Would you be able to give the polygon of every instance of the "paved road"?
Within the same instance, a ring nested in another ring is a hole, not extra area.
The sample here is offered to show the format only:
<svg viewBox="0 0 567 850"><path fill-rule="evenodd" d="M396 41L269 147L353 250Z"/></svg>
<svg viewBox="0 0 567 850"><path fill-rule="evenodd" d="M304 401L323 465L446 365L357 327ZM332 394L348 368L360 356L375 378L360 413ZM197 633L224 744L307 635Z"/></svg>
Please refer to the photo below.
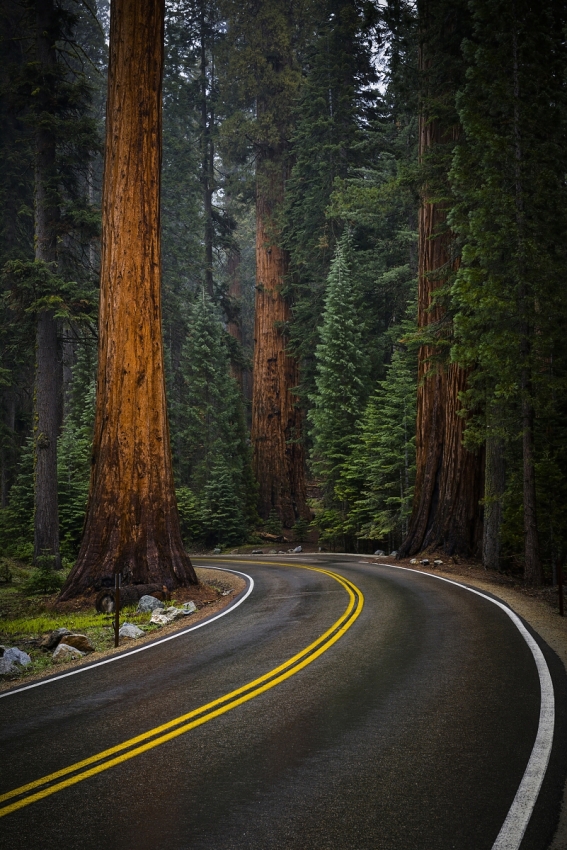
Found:
<svg viewBox="0 0 567 850"><path fill-rule="evenodd" d="M522 779L538 728L541 691L530 648L504 612L478 596L423 575L340 557L304 557L301 563L324 567L349 579L364 594L364 607L332 576L292 566L228 563L254 577L254 591L236 611L190 634L114 663L0 699L0 795L114 747L121 758L120 743L167 723L260 678L256 696L209 720L170 740L0 818L0 847L12 850L115 850L422 850L491 850ZM554 681L557 714L554 747L546 778L520 850L545 850L553 833L566 766L566 691L564 670L551 651L542 646ZM281 665L294 674L267 689L264 674ZM341 628L303 657L300 652L337 623ZM51 781L51 786L90 769L93 763ZM31 788L0 807L38 792ZM300 657L289 669L284 664L298 653Z"/></svg>

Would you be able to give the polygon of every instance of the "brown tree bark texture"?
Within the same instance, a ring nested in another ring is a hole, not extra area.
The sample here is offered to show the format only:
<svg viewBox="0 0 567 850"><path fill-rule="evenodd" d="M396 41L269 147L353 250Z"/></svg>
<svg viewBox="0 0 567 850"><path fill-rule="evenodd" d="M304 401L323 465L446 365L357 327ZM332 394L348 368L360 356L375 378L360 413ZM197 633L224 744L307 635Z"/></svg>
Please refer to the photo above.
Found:
<svg viewBox="0 0 567 850"><path fill-rule="evenodd" d="M58 349L57 321L51 310L44 310L37 316L34 401L34 561L46 555L53 558L54 567L60 567L57 472L57 441L60 423L61 387L61 368ZM55 271L57 260L57 228L59 221L59 208L54 193L56 177L56 141L54 133L48 122L41 122L35 132L34 219L35 259L48 264ZM55 49L56 13L53 0L35 0L36 60L43 77L38 94L43 112L48 113L52 109L51 98L52 76L57 62Z"/></svg>
<svg viewBox="0 0 567 850"><path fill-rule="evenodd" d="M260 174L257 193L255 336L253 371L252 427L251 432L254 471L259 487L259 514L266 519L273 509L286 527L291 527L299 517L310 517L306 502L304 470L304 452L301 440L301 411L295 406L292 390L299 382L298 362L287 353L282 329L290 318L290 307L281 292L289 261L287 252L279 246L274 211L283 196L285 174L283 165L279 174L272 161L268 173Z"/></svg>
<svg viewBox="0 0 567 850"><path fill-rule="evenodd" d="M112 0L105 170L103 190L99 362L91 482L84 535L78 560L62 592L63 600L98 585L120 570L126 584L165 584L169 589L198 581L182 544L174 488L165 395L160 294L160 235L161 95L164 13L163 0Z"/></svg>
<svg viewBox="0 0 567 850"><path fill-rule="evenodd" d="M423 345L419 353L416 446L417 472L413 510L408 534L399 551L401 557L415 554L427 548L444 550L447 554L471 555L480 552L482 537L482 524L479 504L483 491L482 456L465 450L462 441L465 421L458 413L460 406L458 396L466 387L466 372L454 363L445 366L435 361L435 348ZM435 291L442 283L442 270L451 267L450 236L445 227L446 211L439 203L432 203L425 197L420 208L419 227L418 327L422 328L441 319L442 309L439 305L432 306ZM437 120L425 121L423 117L420 123L420 156L443 139Z"/></svg>

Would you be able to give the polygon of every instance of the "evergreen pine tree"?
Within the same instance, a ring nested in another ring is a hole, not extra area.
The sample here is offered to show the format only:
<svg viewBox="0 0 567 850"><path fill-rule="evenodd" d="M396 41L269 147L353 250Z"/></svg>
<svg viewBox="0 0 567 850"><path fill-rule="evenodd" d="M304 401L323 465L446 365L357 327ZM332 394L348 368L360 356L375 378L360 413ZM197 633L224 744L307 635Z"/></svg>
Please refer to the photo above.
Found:
<svg viewBox="0 0 567 850"><path fill-rule="evenodd" d="M350 453L353 432L356 422L361 416L366 394L365 382L367 363L361 346L360 313L355 284L351 274L351 260L352 248L350 234L346 231L338 244L328 279L319 343L316 349L316 371L315 378L316 390L310 398L312 405L309 416L312 426L313 444L312 459L315 471L323 477L327 498L333 501L334 487L340 476L342 468Z"/></svg>
<svg viewBox="0 0 567 850"><path fill-rule="evenodd" d="M349 504L349 512L344 529L360 538L387 542L389 548L396 548L407 534L408 520L411 513L415 475L416 364L415 355L399 348L395 350L385 381L380 381L364 412L351 457L346 465L337 488L342 499Z"/></svg>
<svg viewBox="0 0 567 850"><path fill-rule="evenodd" d="M221 508L227 514L229 501L232 505L230 542L234 542L238 528L241 540L244 535L244 519L250 519L250 503L255 499L255 489L252 485L249 452L246 436L242 401L238 386L230 372L230 361L225 333L217 310L204 289L192 305L189 320L189 334L183 350L181 367L184 383L184 403L178 412L180 428L176 447L176 469L178 486L189 488L201 502L203 510L203 521L206 526L209 517L214 527L208 530L214 535L221 532L216 517Z"/></svg>

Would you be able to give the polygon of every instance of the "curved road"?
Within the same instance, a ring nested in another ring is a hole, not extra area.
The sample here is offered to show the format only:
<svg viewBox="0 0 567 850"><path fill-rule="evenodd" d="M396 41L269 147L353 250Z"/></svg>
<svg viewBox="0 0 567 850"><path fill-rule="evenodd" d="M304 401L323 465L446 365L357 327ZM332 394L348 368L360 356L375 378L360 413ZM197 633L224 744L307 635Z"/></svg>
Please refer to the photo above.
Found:
<svg viewBox="0 0 567 850"><path fill-rule="evenodd" d="M520 785L537 735L541 689L532 652L508 615L486 599L429 576L353 558L305 555L298 559L227 560L226 567L245 572L254 579L254 590L236 610L188 634L109 664L0 697L0 816L0 848L29 850L119 850L439 850L491 850ZM520 850L545 850L553 836L567 765L566 681L563 666L538 637L554 683L556 720L550 763ZM321 568L341 576L305 569L298 564Z"/></svg>

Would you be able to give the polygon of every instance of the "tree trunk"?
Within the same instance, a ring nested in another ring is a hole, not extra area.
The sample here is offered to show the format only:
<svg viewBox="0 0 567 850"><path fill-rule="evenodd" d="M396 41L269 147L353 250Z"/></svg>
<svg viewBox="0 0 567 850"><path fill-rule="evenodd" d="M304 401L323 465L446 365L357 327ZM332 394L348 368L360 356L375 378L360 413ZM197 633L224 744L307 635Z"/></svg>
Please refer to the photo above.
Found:
<svg viewBox="0 0 567 850"><path fill-rule="evenodd" d="M201 136L202 178L204 213L205 282L205 286L210 299L214 298L213 273L213 240L214 236L212 210L212 205L214 181L214 151L212 133L214 122L214 117L212 101L209 105L208 88L207 32L205 20L205 8L206 4L202 2L200 19L201 29L200 37L201 41L200 50L201 54L200 71L201 93ZM211 77L211 89L213 83Z"/></svg>
<svg viewBox="0 0 567 850"><path fill-rule="evenodd" d="M35 463L34 486L34 562L43 557L53 558L54 567L60 567L57 483L57 440L60 423L60 404L61 386L57 334L57 322L51 310L44 310L38 314L36 334L36 364L34 398L34 445ZM59 219L56 180L56 141L54 132L49 123L41 120L36 130L34 211L35 215L35 259L50 265L54 272L57 259L57 226ZM36 26L36 59L41 75L38 97L42 116L48 115L51 109L53 78L56 67L56 16L53 0L35 0Z"/></svg>
<svg viewBox="0 0 567 850"><path fill-rule="evenodd" d="M516 220L518 235L517 251L519 271L518 313L522 317L520 351L522 359L521 385L522 395L521 409L522 425L523 479L524 558L524 578L527 584L540 586L543 578L538 539L534 439L534 408L531 363L531 339L533 332L530 313L533 307L533 298L528 298L528 285L525 277L524 246L525 233L524 220L524 208L522 178L523 156L521 131L518 41L518 22L516 18L516 8L514 3L514 25L512 37L513 55L514 127L515 167L515 190Z"/></svg>
<svg viewBox="0 0 567 850"><path fill-rule="evenodd" d="M239 344L239 349L242 343L241 305L242 291L240 269L241 258L239 249L235 246L230 249L228 257L227 267L229 282L229 286L230 316L227 325L227 331ZM231 372L232 376L237 382L242 392L243 388L243 371L241 363L231 360Z"/></svg>
<svg viewBox="0 0 567 850"><path fill-rule="evenodd" d="M253 468L259 487L259 514L266 519L273 509L286 527L291 527L299 517L310 517L306 502L303 446L301 442L301 411L295 406L292 391L299 383L298 363L286 352L284 330L290 319L290 307L281 292L289 261L288 253L278 245L279 234L276 218L278 205L282 203L286 174L283 156L275 154L271 159L258 163L257 180L256 281L252 417L251 437L253 449Z"/></svg>
<svg viewBox="0 0 567 850"><path fill-rule="evenodd" d="M84 534L78 559L61 594L62 600L107 583L113 572L122 571L124 584L163 584L169 589L198 581L182 545L173 480L165 395L160 292L160 227L161 99L164 11L163 0L114 0L111 7L111 24L102 235L99 361L91 481Z"/></svg>
<svg viewBox="0 0 567 850"><path fill-rule="evenodd" d="M502 498L505 486L504 441L498 437L488 436L486 442L484 508L482 561L485 569L500 570L500 531L502 519Z"/></svg>
<svg viewBox="0 0 567 850"><path fill-rule="evenodd" d="M416 554L425 548L442 550L449 554L471 555L481 551L482 523L479 505L483 490L482 454L466 451L462 441L465 421L458 413L460 408L459 395L466 387L467 375L456 363L444 364L439 361L439 353L433 346L423 345L419 351L416 447L417 470L413 509L408 534L399 550L400 557ZM429 200L427 185L424 189L419 218L418 325L422 329L442 319L443 309L439 304L433 305L434 293L445 281L454 262L451 255L451 236L446 225L446 205ZM419 132L421 162L435 147L457 140L458 128L426 114L422 106ZM420 70L424 76L431 64L424 38L420 52ZM422 4L422 22L425 27L431 25L427 16L432 10L433 3Z"/></svg>

